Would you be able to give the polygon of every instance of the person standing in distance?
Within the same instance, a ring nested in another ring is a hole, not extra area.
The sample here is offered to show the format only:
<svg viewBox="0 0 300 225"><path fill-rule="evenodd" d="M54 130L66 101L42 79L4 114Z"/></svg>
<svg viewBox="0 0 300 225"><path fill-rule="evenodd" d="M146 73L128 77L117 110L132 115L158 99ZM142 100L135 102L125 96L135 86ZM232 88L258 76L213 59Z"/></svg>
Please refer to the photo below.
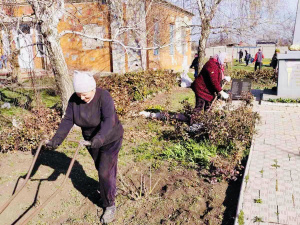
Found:
<svg viewBox="0 0 300 225"><path fill-rule="evenodd" d="M262 64L262 59L264 59L264 56L261 50L262 49L259 49L255 56L253 63L255 62L255 70L256 72L258 66L259 68L259 70L261 70Z"/></svg>
<svg viewBox="0 0 300 225"><path fill-rule="evenodd" d="M190 67L191 68L195 69L194 70L194 77L196 78L198 75L199 69L198 71L199 65L199 58L198 54L195 54L195 57Z"/></svg>
<svg viewBox="0 0 300 225"><path fill-rule="evenodd" d="M247 67L249 65L249 61L251 57L251 56L247 51L246 49L245 52L245 59L244 57L246 64Z"/></svg>
<svg viewBox="0 0 300 225"><path fill-rule="evenodd" d="M242 63L243 53L242 49L240 49L239 54L239 63Z"/></svg>

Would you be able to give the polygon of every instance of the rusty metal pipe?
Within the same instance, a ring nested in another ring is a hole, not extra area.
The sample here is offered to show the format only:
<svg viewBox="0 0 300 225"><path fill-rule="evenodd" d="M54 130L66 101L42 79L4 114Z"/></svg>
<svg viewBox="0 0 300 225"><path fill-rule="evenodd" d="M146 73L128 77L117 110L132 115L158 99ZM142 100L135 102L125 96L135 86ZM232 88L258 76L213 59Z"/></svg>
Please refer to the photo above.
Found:
<svg viewBox="0 0 300 225"><path fill-rule="evenodd" d="M80 148L84 146L90 145L90 142L86 141L72 141L75 142L79 142L79 144L77 148L70 164L65 177L62 183L58 189L41 205L24 221L20 224L23 225L25 225L37 214L44 208L46 204L56 196L61 190L69 176L72 168L74 164L76 158Z"/></svg>
<svg viewBox="0 0 300 225"><path fill-rule="evenodd" d="M33 168L35 164L39 154L42 146L46 143L46 140L42 140L40 143L37 151L32 162L27 174L25 180L19 189L17 189L17 190L4 205L1 206L0 210L0 214L4 211L14 198L18 195L20 191L24 188L28 181L32 172Z"/></svg>

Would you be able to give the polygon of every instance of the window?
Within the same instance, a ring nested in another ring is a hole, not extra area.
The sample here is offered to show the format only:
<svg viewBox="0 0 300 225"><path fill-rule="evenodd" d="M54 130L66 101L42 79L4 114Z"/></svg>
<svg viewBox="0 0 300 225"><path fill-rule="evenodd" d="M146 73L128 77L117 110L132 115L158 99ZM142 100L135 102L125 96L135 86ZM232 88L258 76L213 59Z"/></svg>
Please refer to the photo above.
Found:
<svg viewBox="0 0 300 225"><path fill-rule="evenodd" d="M30 30L30 26L27 24L21 24L18 30L19 35L20 34L25 34L23 35L30 34L31 34Z"/></svg>
<svg viewBox="0 0 300 225"><path fill-rule="evenodd" d="M32 39L32 30L28 24L21 24L18 29L19 30L13 31L15 35L14 39L16 40L16 45L19 49L19 55L18 60L20 67L20 68L27 69L34 69L34 58L33 47L34 45Z"/></svg>
<svg viewBox="0 0 300 225"><path fill-rule="evenodd" d="M154 47L159 47L159 25L158 21L155 21L154 26L154 38L153 43ZM154 49L154 55L158 55L159 53L159 49L157 48L158 49Z"/></svg>
<svg viewBox="0 0 300 225"><path fill-rule="evenodd" d="M174 55L174 25L172 24L171 23L169 27L170 29L170 55Z"/></svg>

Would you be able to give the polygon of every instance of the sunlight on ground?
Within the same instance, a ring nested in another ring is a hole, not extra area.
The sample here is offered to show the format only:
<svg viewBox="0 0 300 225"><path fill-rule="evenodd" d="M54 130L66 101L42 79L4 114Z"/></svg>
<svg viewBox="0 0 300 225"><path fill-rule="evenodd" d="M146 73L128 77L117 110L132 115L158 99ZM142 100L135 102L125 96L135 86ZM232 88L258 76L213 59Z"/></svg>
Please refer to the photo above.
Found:
<svg viewBox="0 0 300 225"><path fill-rule="evenodd" d="M181 102L184 100L186 100L194 106L195 102L195 96L193 91L189 88L188 87L187 91L183 92L175 93L171 96L171 110L174 111L178 111L182 110L182 106Z"/></svg>

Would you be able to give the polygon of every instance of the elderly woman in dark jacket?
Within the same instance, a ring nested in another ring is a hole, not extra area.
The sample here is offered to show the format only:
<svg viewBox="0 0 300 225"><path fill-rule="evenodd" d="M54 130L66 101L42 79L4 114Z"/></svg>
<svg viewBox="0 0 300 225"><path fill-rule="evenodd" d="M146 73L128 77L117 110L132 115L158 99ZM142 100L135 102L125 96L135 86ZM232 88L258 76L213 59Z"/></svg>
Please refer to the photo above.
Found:
<svg viewBox="0 0 300 225"><path fill-rule="evenodd" d="M114 103L108 91L100 88L96 88L96 83L92 75L86 72L81 72L75 71L73 79L73 84L75 92L70 99L64 116L54 137L49 141L47 145L53 148L57 148L64 140L73 126L75 124L81 128L84 139L91 142L91 146L87 147L90 154L94 160L95 166L98 171L99 181L99 189L102 205L105 210L101 219L103 223L111 222L114 218L116 210L115 202L116 186L116 179L118 155L122 143L123 133L123 128L115 111Z"/></svg>
<svg viewBox="0 0 300 225"><path fill-rule="evenodd" d="M223 71L224 58L220 59L219 55L215 55L214 57L210 58L208 62L204 66L201 71L199 75L192 84L192 88L195 93L196 101L195 110L200 111L204 109L205 111L209 109L213 100L215 96L215 93L219 93L226 100L229 96L226 92L222 91L221 82L224 76Z"/></svg>

